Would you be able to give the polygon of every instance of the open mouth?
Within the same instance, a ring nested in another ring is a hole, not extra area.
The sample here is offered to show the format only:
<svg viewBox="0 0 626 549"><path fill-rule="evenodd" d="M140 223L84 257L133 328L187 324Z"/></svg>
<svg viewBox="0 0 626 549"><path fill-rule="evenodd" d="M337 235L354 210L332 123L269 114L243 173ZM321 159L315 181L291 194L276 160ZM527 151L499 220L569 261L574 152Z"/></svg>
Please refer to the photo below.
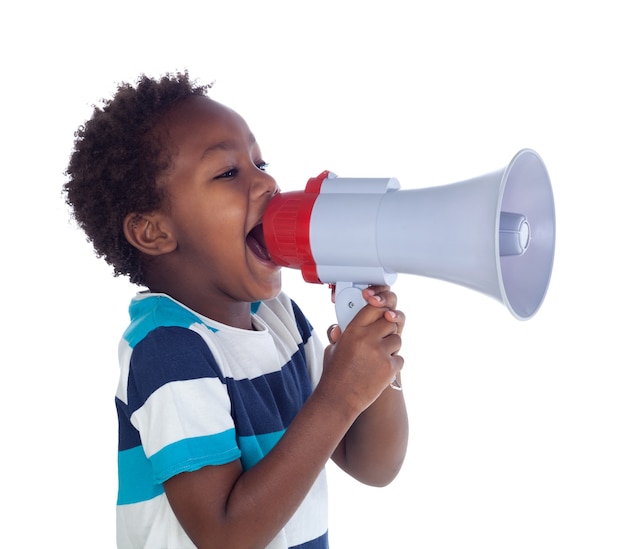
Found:
<svg viewBox="0 0 626 549"><path fill-rule="evenodd" d="M272 260L267 249L263 232L263 224L256 225L246 236L246 241L247 245L258 258L265 260Z"/></svg>

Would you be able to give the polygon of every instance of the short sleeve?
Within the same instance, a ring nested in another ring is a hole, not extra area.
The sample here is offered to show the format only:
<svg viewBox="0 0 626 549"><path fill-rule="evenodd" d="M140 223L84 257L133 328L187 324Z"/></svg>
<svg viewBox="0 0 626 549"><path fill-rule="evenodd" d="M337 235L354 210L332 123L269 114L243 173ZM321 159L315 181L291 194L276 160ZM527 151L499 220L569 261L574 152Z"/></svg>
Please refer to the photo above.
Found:
<svg viewBox="0 0 626 549"><path fill-rule="evenodd" d="M177 327L161 327L150 332L132 351L128 381L128 411L131 425L138 431L145 454L151 463L155 482L161 483L174 475L184 471L193 471L207 465L220 465L240 458L240 451L237 444L227 388L219 367L210 350L197 333L189 329Z"/></svg>

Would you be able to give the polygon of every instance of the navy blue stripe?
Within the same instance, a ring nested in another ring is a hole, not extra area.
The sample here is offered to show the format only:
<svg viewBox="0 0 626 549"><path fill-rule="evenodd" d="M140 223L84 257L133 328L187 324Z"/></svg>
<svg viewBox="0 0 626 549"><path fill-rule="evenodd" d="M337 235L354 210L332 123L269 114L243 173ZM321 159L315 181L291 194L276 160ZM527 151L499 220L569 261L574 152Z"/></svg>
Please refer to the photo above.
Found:
<svg viewBox="0 0 626 549"><path fill-rule="evenodd" d="M302 349L300 349L280 371L275 372L251 379L233 380L228 378L227 383L232 405L232 413L239 436L253 436L278 432L284 430L291 422L311 393L311 385Z"/></svg>
<svg viewBox="0 0 626 549"><path fill-rule="evenodd" d="M185 328L173 327L161 327L153 330L137 344L133 351L131 358L127 392L129 415L141 407L153 392L170 382L215 377L219 378L224 381L219 368L211 352L198 333Z"/></svg>
<svg viewBox="0 0 626 549"><path fill-rule="evenodd" d="M232 406L233 419L239 436L254 436L280 432L286 429L312 392L302 344L282 370L255 378L238 380L224 379L210 350L198 334L185 328L169 327L156 329L145 337L136 347L133 352L128 383L128 406L116 398L119 426L119 449L123 450L138 446L140 442L139 434L129 421L132 414L141 407L152 393L169 382L210 377L218 377L227 384Z"/></svg>
<svg viewBox="0 0 626 549"><path fill-rule="evenodd" d="M119 451L127 450L141 445L141 441L139 432L131 423L127 405L123 403L120 399L116 398L115 402L117 410L118 420L118 447Z"/></svg>
<svg viewBox="0 0 626 549"><path fill-rule="evenodd" d="M328 532L322 536L314 540L309 541L299 545L290 547L289 549L329 549L328 536Z"/></svg>

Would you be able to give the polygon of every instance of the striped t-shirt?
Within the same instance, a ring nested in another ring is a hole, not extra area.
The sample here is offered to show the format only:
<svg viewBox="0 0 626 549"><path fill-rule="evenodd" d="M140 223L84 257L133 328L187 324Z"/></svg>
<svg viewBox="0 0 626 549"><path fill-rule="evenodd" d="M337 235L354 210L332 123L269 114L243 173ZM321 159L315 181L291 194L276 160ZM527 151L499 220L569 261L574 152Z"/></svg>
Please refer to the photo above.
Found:
<svg viewBox="0 0 626 549"><path fill-rule="evenodd" d="M193 471L208 465L220 465L239 459L245 471L252 467L272 449L310 394L321 374L323 350L309 323L294 303L285 295L252 305L253 330L242 330L218 323L196 313L164 294L139 293L130 304L131 322L120 343L120 380L116 396L119 424L117 539L119 548L185 548L194 546L174 516L164 492L163 482L182 471ZM327 497L325 473L323 471L297 512L268 547L284 549L291 547L314 549L327 547Z"/></svg>

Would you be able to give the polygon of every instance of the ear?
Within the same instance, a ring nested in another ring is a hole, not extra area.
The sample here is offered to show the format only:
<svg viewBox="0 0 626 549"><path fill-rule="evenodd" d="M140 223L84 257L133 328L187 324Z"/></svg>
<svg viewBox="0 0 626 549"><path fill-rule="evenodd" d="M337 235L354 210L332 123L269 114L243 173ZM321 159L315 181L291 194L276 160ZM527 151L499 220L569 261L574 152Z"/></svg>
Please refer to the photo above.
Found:
<svg viewBox="0 0 626 549"><path fill-rule="evenodd" d="M123 225L124 234L129 243L141 252L151 256L155 256L169 253L176 249L177 244L172 232L169 228L166 220L162 213L157 211L150 213L130 213L125 217Z"/></svg>

